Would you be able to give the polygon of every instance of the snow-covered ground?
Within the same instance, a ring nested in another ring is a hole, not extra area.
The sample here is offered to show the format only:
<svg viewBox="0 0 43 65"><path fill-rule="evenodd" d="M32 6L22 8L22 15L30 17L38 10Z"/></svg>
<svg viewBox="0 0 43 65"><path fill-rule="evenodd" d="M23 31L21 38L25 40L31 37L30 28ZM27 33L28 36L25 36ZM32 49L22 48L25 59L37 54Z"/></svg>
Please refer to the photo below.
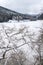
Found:
<svg viewBox="0 0 43 65"><path fill-rule="evenodd" d="M39 21L39 20L38 21L27 21L27 22L24 21L24 22L23 21L18 22L13 20L13 21L9 21L9 23L0 23L0 48L2 48L2 47L7 47L7 45L9 45L9 47L13 47L14 44L15 42L15 45L17 45L18 46L18 49L22 49L26 56L26 57L29 61L34 63L35 60L33 56L36 56L37 57L38 54L36 50L38 49L38 46L35 43L33 48L33 44L32 41L36 42L39 36L40 36L40 30L41 30L41 27L43 29L43 21ZM0 59L2 56L4 52L6 49L0 49ZM24 36L24 39L26 40L26 43L28 43L28 44L24 44L25 42L22 38ZM10 44L9 44L9 40L10 40ZM31 49L34 48L34 50ZM12 22L11 24L10 22ZM7 33L7 36L6 33ZM8 37L7 37L8 34ZM9 53L7 54L8 55ZM22 30L22 29L24 29ZM15 40L15 39L17 39ZM28 45L28 44L30 44ZM22 44L23 44L23 45ZM31 47L32 47L32 48Z"/></svg>

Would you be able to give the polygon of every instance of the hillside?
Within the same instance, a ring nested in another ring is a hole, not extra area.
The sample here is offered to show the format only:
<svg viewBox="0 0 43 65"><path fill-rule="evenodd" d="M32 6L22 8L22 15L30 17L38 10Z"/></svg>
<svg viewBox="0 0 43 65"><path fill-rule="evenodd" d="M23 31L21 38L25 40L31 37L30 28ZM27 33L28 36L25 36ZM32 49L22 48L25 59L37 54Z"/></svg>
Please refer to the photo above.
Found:
<svg viewBox="0 0 43 65"><path fill-rule="evenodd" d="M8 22L6 21L14 19L19 21L20 20L30 20L28 19L33 20L33 18L34 18L35 20L36 16L35 17L35 19L34 16L33 16L26 14L19 13L15 11L13 11L9 9L5 8L1 6L0 7L0 22Z"/></svg>
<svg viewBox="0 0 43 65"><path fill-rule="evenodd" d="M0 7L0 22L8 22L8 21L13 19L18 21L23 20L29 20L33 21L38 20L43 20L43 14L39 15L41 14L35 15L24 14L14 11L13 11L9 9L5 8L1 6Z"/></svg>

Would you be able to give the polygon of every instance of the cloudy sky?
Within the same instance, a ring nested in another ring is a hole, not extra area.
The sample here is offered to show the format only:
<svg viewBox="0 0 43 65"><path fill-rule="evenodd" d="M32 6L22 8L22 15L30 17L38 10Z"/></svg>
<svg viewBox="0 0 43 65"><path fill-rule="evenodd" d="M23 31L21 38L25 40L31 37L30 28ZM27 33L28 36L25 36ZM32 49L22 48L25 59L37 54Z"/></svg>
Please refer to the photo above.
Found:
<svg viewBox="0 0 43 65"><path fill-rule="evenodd" d="M43 7L43 0L0 0L0 6L2 6L13 10L23 13L27 13L25 14L29 13L32 14L37 13L41 12L40 11Z"/></svg>

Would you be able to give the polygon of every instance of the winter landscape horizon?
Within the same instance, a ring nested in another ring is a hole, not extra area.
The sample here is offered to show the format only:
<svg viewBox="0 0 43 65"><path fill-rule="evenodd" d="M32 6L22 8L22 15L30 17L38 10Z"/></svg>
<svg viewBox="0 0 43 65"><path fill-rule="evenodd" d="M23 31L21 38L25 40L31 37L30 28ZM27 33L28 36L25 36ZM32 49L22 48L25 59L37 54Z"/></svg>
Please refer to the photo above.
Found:
<svg viewBox="0 0 43 65"><path fill-rule="evenodd" d="M41 0L17 0L19 1L15 0L0 0L0 65L43 65L43 0L39 1Z"/></svg>

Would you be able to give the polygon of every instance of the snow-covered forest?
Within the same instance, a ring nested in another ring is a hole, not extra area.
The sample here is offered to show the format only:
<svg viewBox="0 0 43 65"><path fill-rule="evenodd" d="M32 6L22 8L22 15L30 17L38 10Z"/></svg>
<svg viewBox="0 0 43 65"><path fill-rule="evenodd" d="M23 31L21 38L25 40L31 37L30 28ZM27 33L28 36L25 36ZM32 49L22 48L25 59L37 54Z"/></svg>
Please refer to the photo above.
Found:
<svg viewBox="0 0 43 65"><path fill-rule="evenodd" d="M18 23L0 23L0 65L43 65L43 21L33 21L25 22L21 21L19 24L17 21L12 20L14 21L8 21L11 22L16 22ZM22 22L24 23L21 23Z"/></svg>

